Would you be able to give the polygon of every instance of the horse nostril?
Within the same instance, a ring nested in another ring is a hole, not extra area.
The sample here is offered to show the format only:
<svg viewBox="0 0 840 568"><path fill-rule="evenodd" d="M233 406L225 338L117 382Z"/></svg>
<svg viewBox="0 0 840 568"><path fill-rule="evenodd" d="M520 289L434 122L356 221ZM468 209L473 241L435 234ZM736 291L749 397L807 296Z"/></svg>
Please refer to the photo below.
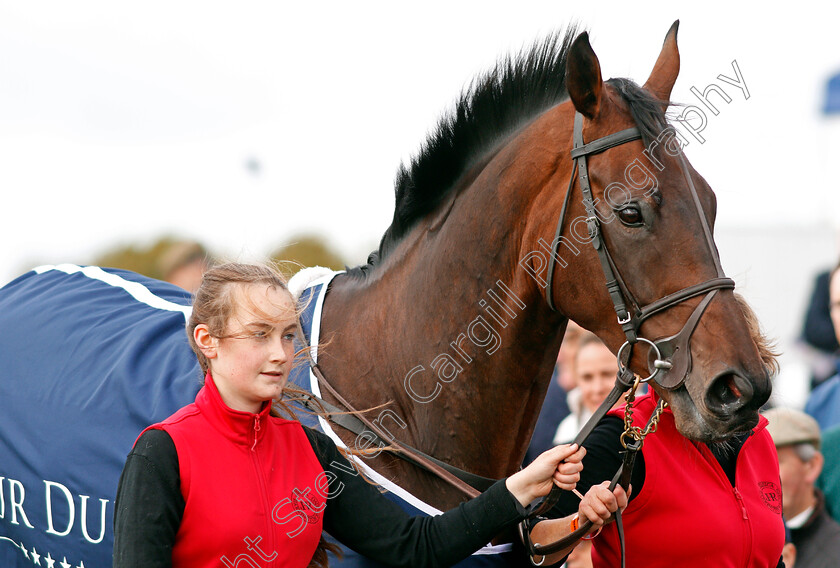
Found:
<svg viewBox="0 0 840 568"><path fill-rule="evenodd" d="M731 371L727 371L714 378L707 389L706 398L707 408L712 412L719 415L730 415L748 404L753 396L753 389L750 383L740 375Z"/></svg>

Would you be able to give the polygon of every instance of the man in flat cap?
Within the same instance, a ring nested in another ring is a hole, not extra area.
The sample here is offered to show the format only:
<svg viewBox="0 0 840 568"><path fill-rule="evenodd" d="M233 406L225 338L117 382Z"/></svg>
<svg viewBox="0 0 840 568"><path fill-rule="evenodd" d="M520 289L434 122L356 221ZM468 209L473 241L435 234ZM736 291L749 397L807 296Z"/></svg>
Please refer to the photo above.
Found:
<svg viewBox="0 0 840 568"><path fill-rule="evenodd" d="M796 568L840 568L840 526L826 512L823 494L814 485L821 472L824 461L820 452L821 440L819 425L812 417L802 412L787 408L775 408L766 412L765 417L769 420L768 430L777 449L782 490L783 514L796 548Z"/></svg>

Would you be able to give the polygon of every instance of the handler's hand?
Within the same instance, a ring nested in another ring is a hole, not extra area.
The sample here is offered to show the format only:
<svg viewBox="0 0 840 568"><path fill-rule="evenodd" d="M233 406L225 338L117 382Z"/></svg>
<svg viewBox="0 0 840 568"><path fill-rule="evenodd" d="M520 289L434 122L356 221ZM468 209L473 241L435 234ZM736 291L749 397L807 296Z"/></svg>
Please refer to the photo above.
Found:
<svg viewBox="0 0 840 568"><path fill-rule="evenodd" d="M580 504L578 514L581 521L587 519L593 522L593 530L601 527L607 523L615 512L621 508L622 512L628 503L628 493L619 485L612 491L609 490L610 481L605 481L600 484L590 487Z"/></svg>
<svg viewBox="0 0 840 568"><path fill-rule="evenodd" d="M526 506L538 497L548 494L553 484L565 490L573 490L580 477L579 473L584 468L581 462L586 452L585 448L580 448L575 444L568 445L564 444L555 447L541 454L529 466L507 478L506 483L507 488L522 505Z"/></svg>

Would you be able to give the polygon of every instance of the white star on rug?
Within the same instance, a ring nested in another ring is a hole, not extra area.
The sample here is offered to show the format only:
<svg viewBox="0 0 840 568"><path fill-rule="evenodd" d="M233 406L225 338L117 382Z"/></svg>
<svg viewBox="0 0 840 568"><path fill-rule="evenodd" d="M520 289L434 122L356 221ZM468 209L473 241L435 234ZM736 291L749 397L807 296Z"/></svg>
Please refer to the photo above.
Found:
<svg viewBox="0 0 840 568"><path fill-rule="evenodd" d="M40 560L41 555L37 553L37 552L34 546L31 552L31 553L33 564L41 565Z"/></svg>
<svg viewBox="0 0 840 568"><path fill-rule="evenodd" d="M24 554L28 561L29 557L29 552L23 544L21 541L20 546L20 548Z"/></svg>
<svg viewBox="0 0 840 568"><path fill-rule="evenodd" d="M47 568L54 568L55 561L51 556L49 552L48 553L48 554L44 559L47 564Z"/></svg>
<svg viewBox="0 0 840 568"><path fill-rule="evenodd" d="M62 568L71 568L71 565L66 561L66 557L63 557L63 559L61 563L59 563L61 567Z"/></svg>
<svg viewBox="0 0 840 568"><path fill-rule="evenodd" d="M85 568L83 561L80 561L79 566L78 564L76 568Z"/></svg>

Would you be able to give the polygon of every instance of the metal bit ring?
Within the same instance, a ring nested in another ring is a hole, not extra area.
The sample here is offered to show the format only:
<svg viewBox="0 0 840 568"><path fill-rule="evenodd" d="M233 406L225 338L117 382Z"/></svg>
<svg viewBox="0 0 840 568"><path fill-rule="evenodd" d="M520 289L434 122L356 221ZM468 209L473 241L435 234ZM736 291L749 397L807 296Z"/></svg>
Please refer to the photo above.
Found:
<svg viewBox="0 0 840 568"><path fill-rule="evenodd" d="M665 369L670 368L670 363L662 360L662 356L660 351L654 342L642 337L638 337L636 342L643 342L648 344L655 351L655 370L646 378L641 379L641 383L647 383L657 375L663 368ZM617 354L618 365L620 375L627 368L623 366L622 358L622 353L624 352L625 348L632 344L627 340L620 348Z"/></svg>

